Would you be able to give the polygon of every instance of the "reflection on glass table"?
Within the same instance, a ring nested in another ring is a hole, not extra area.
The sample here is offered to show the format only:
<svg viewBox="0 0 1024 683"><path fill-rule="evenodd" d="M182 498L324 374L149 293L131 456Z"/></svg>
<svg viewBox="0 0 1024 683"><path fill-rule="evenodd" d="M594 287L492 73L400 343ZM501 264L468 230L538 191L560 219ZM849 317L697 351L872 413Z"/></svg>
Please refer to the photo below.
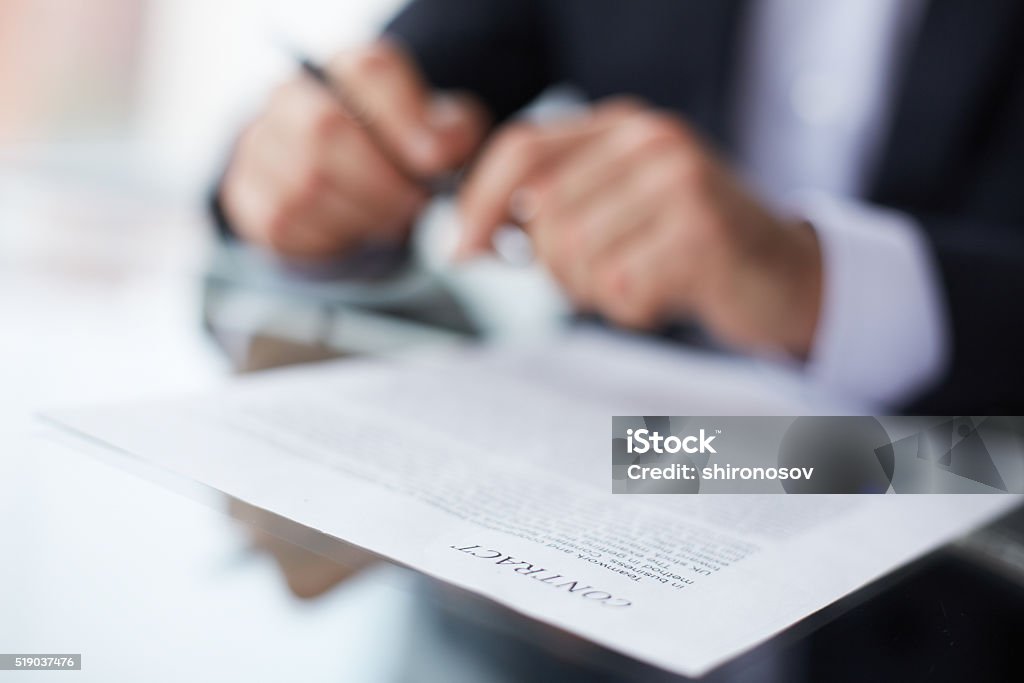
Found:
<svg viewBox="0 0 1024 683"><path fill-rule="evenodd" d="M709 681L783 681L1007 680L1019 665L1014 637L1024 622L1024 553L1024 514L1018 512L849 596L704 678ZM625 680L662 681L683 680L582 640L462 590L415 575L407 644L400 656L398 680L562 681ZM237 500L229 499L226 506L255 550L274 558L283 580L295 595L314 601L351 578L384 562L363 550Z"/></svg>

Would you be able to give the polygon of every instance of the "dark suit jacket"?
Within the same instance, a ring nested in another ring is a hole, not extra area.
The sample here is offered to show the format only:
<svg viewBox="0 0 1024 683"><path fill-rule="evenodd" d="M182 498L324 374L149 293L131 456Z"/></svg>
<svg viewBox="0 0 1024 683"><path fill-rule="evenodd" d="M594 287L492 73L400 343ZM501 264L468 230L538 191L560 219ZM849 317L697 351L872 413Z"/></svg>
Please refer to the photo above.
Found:
<svg viewBox="0 0 1024 683"><path fill-rule="evenodd" d="M870 187L868 201L906 211L920 219L937 258L952 319L953 366L940 385L907 409L914 412L1024 414L1024 149L1024 3L1017 0L930 0L921 26L900 65L894 116L880 165ZM629 93L681 114L728 154L733 138L730 121L732 86L743 16L750 0L413 0L388 27L411 51L436 87L472 90L486 102L499 119L526 105L550 84L572 84L593 99Z"/></svg>

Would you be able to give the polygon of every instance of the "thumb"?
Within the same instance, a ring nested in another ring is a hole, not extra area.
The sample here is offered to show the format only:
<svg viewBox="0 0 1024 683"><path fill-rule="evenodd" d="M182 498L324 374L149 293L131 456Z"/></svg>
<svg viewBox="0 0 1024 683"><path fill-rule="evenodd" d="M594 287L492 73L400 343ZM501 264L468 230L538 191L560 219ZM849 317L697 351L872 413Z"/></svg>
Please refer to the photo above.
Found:
<svg viewBox="0 0 1024 683"><path fill-rule="evenodd" d="M429 103L425 115L426 127L430 132L434 149L429 151L430 170L434 173L453 170L467 163L479 148L486 134L489 123L489 117L484 106L474 97L466 93L442 93L434 94ZM425 158L421 161L429 161Z"/></svg>

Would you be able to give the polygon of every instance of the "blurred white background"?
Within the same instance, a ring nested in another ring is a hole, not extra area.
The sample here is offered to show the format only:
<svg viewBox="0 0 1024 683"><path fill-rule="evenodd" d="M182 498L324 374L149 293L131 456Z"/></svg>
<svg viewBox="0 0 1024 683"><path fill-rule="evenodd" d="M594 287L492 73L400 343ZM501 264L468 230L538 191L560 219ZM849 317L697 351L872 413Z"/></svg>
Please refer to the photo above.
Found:
<svg viewBox="0 0 1024 683"><path fill-rule="evenodd" d="M4 540L0 570L0 652L81 652L86 659L78 680L377 680L391 664L367 658L374 652L390 656L372 644L399 636L405 595L400 582L373 574L311 606L290 597L270 559L244 552L244 540L223 515L56 443L34 417L47 407L200 389L227 379L230 369L199 326L199 283L211 239L202 200L230 142L265 90L292 68L273 41L278 32L320 56L371 37L398 3L386 0L0 0L0 535Z"/></svg>
<svg viewBox="0 0 1024 683"><path fill-rule="evenodd" d="M54 143L79 146L131 142L139 165L176 191L198 190L222 157L226 145L270 85L286 76L293 67L277 42L283 37L320 57L371 38L401 3L396 0L91 0L5 0L0 6L0 151L4 157L47 154Z"/></svg>
<svg viewBox="0 0 1024 683"><path fill-rule="evenodd" d="M321 57L372 38L399 4L397 0L3 0L0 4L0 314L5 334L0 335L1 426L55 400L93 400L195 384L218 366L219 356L201 353L196 290L212 236L204 210L205 197L235 135L271 86L295 70L277 42L282 36Z"/></svg>
<svg viewBox="0 0 1024 683"><path fill-rule="evenodd" d="M144 44L138 103L138 133L164 168L172 174L188 174L191 169L215 167L237 127L250 115L271 84L285 77L295 69L290 56L282 53L281 39L301 46L317 57L326 58L331 52L358 44L373 36L400 4L399 0L153 0L148 0L150 6L143 26Z"/></svg>

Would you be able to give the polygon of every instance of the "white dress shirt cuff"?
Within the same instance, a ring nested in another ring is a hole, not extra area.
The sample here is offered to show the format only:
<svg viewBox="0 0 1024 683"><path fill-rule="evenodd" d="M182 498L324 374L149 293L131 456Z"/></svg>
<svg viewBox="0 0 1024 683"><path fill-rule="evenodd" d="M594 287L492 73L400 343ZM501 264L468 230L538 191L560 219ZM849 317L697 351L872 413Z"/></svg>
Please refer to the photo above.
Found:
<svg viewBox="0 0 1024 683"><path fill-rule="evenodd" d="M950 345L946 304L930 247L915 220L904 214L863 203L820 194L805 194L796 198L795 209L816 228L822 253L824 274L822 308L813 346L806 369L812 381L826 391L878 409L898 406L908 401L939 379L947 368Z"/></svg>

